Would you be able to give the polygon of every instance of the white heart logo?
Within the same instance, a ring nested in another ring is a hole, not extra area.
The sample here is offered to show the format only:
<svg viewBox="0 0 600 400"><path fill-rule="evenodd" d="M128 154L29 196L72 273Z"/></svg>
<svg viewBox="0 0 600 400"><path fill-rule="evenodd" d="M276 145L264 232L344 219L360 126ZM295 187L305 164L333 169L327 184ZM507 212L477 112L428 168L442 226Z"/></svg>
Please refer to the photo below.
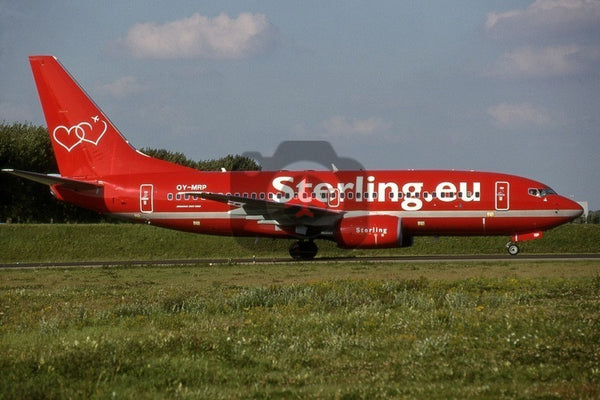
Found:
<svg viewBox="0 0 600 400"><path fill-rule="evenodd" d="M107 124L105 121L101 121L104 127L99 129L97 124L95 129L89 122L80 122L79 124L68 127L60 125L55 128L53 132L53 137L55 141L69 152L78 145L83 142L87 142L96 146L107 131ZM94 122L98 122L98 117L93 117Z"/></svg>
<svg viewBox="0 0 600 400"><path fill-rule="evenodd" d="M87 124L91 129L91 125L86 123L81 123L68 128L62 125L56 127L53 132L53 137L56 142L63 147L69 152L74 148L80 143L81 143L85 135L84 128L80 126L83 124Z"/></svg>
<svg viewBox="0 0 600 400"><path fill-rule="evenodd" d="M96 129L91 125L87 123L82 123L78 125L86 124L90 129L89 131L84 129L83 131L84 135L81 139L86 142L93 144L97 146L100 140L104 135L107 129L107 123L104 121L100 121L105 125L101 131L97 127ZM98 125L93 125L96 127Z"/></svg>

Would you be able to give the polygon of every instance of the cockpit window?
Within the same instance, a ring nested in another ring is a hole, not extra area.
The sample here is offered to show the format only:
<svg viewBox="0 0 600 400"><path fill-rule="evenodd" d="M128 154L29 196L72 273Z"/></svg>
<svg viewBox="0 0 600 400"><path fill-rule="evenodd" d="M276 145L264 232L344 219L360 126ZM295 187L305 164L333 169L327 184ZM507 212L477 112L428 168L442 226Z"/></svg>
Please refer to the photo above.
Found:
<svg viewBox="0 0 600 400"><path fill-rule="evenodd" d="M542 198L547 196L550 195L557 194L554 190L548 187L544 188L530 188L528 189L528 193L533 196Z"/></svg>
<svg viewBox="0 0 600 400"><path fill-rule="evenodd" d="M550 195L557 194L553 189L549 188L545 188L540 190L540 196L543 197Z"/></svg>

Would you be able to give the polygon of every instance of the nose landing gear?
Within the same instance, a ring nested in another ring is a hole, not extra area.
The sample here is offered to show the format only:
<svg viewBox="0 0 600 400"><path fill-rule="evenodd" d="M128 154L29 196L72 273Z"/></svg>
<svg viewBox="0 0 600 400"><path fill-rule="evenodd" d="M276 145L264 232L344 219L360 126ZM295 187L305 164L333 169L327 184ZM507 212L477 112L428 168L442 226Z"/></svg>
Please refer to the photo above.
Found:
<svg viewBox="0 0 600 400"><path fill-rule="evenodd" d="M506 244L507 249L509 254L513 256L518 254L520 250L519 245L518 247L517 243L511 241Z"/></svg>
<svg viewBox="0 0 600 400"><path fill-rule="evenodd" d="M291 244L289 248L289 253L291 257L295 260L309 260L313 259L316 255L318 251L318 247L313 240L306 241L300 240Z"/></svg>
<svg viewBox="0 0 600 400"><path fill-rule="evenodd" d="M515 234L511 237L511 241L509 241L506 245L509 254L514 255L518 254L520 250L518 245L518 241L519 242L534 240L539 239L543 237L543 231L535 231L531 232L519 234Z"/></svg>

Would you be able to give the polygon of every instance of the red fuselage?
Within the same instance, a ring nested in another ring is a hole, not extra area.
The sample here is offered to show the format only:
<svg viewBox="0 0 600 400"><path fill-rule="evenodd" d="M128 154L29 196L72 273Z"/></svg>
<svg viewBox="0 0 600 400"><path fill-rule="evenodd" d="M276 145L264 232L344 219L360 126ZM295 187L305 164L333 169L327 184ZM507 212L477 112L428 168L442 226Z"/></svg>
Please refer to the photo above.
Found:
<svg viewBox="0 0 600 400"><path fill-rule="evenodd" d="M410 236L433 235L514 235L546 230L572 220L581 214L581 208L576 202L558 195L542 183L513 175L468 171L353 171L195 172L187 172L116 176L103 178L104 190L76 192L59 187L55 189L58 198L119 217L192 232L223 235L242 235L276 237L301 237L284 224L270 223L267 217L246 214L234 201L228 204L202 198L199 193L206 192L287 204L314 206L342 213L345 218L384 215L401 218L403 234ZM325 223L316 223L320 234L326 234L335 228Z"/></svg>

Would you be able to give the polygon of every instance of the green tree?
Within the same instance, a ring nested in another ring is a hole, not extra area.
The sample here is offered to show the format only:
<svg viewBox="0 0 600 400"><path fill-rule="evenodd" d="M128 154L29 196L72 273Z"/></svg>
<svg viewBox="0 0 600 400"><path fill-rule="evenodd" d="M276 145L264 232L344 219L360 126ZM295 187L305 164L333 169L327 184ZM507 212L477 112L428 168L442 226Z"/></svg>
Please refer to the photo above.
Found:
<svg viewBox="0 0 600 400"><path fill-rule="evenodd" d="M199 169L198 162L188 159L183 153L177 152L172 152L164 149L141 148L139 151L149 156L174 163L184 166L192 168Z"/></svg>
<svg viewBox="0 0 600 400"><path fill-rule="evenodd" d="M217 159L202 161L194 161L187 158L183 153L177 152L173 152L163 149L141 148L141 152L150 156L181 165L205 171L218 171L224 168L228 171L233 171L260 170L260 166L252 159L238 155L230 155Z"/></svg>

